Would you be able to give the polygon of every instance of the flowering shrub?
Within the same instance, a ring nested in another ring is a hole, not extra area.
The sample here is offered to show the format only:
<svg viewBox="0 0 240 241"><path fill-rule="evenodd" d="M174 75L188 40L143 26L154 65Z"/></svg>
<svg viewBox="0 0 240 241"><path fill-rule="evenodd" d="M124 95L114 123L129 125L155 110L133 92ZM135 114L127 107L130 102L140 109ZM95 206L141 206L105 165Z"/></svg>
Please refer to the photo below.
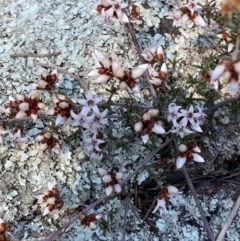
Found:
<svg viewBox="0 0 240 241"><path fill-rule="evenodd" d="M176 159L176 169L181 169L189 182L186 169L188 165L187 160L192 160L199 163L205 163L204 157L200 156L200 146L204 145L202 140L207 133L208 128L213 129L211 113L226 102L220 102L221 92L215 94L219 89L219 81L223 78L227 83L231 97L237 95L239 88L240 60L239 39L237 34L229 40L236 42L234 49L227 47L230 56L211 54L208 61L204 64L192 66L200 69L196 77L189 75L188 79L178 68L178 60L169 58L164 46L157 44L150 46L141 51L131 24L140 12L140 8L120 0L97 0L93 12L98 14L103 23L112 24L127 24L139 55L140 62L135 66L127 65L115 52L108 56L99 50L94 50L99 66L89 72L88 76L92 84L104 86L110 94L109 98L92 90L88 90L83 94L81 89L79 99L63 94L57 88L59 76L58 69L54 69L51 73L46 69L39 66L38 73L38 79L28 87L32 92L28 97L18 93L15 98L9 96L9 103L1 106L1 111L10 118L0 123L0 143L4 145L6 135L15 144L21 144L29 139L24 133L27 121L36 124L39 119L46 120L44 130L34 135L35 141L39 145L38 149L41 156L46 157L51 152L53 163L55 156L67 156L67 148L73 148L74 153L80 149L85 153L86 157L81 164L73 166L77 170L83 169L83 178L88 178L88 171L84 163L92 162L90 177L92 182L97 186L95 191L99 193L101 180L105 186L105 195L101 196L91 204L86 205L82 212L77 216L81 223L82 228L96 229L95 222L106 214L86 213L98 205L107 202L115 197L114 192L121 193L124 185L124 196L133 189L132 181L134 176L139 182L144 174L139 174L142 169L150 169L149 173L155 173L155 169L148 165L156 155L165 152L168 159ZM228 29L223 27L223 22L220 18L226 10L226 5L217 10L211 4L204 6L196 0L189 0L187 4L181 6L174 12L168 12L165 18L173 20L172 25L176 27L183 26L182 30L194 24L197 28L210 30L213 25L218 26L222 31ZM42 215L45 216L62 210L64 203L56 186L48 181L48 192L37 196L37 200L46 206ZM160 183L166 185L158 195L156 207L152 210L152 214L158 210L161 216L169 213L165 205L170 198L173 205L182 193L174 186L167 184L161 178ZM5 240L6 225L0 217L0 239ZM44 103L39 99L47 93L50 97L53 106ZM227 13L232 17L235 13L233 7L235 2L230 0L230 8ZM129 161L125 166L123 152L128 155ZM214 98L206 96L215 87ZM50 167L60 170L61 164L51 165ZM94 193L95 186L93 186L84 187ZM109 172L102 168L96 170L96 166L106 166ZM137 155L140 149L143 155ZM141 156L145 157L143 161L139 160ZM15 126L10 122L18 122ZM65 134L60 136L61 130ZM134 146L141 146L137 150ZM114 157L118 156L118 163ZM97 176L97 171L101 178Z"/></svg>

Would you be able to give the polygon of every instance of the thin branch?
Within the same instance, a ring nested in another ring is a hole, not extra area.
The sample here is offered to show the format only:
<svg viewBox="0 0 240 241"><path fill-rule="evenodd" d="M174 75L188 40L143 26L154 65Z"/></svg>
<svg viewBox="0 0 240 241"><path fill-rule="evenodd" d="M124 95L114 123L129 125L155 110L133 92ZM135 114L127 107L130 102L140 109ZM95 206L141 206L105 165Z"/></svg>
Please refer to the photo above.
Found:
<svg viewBox="0 0 240 241"><path fill-rule="evenodd" d="M238 210L240 206L240 195L235 203L233 208L228 218L227 219L225 224L224 225L217 238L216 241L223 241L226 233L232 222L234 218L237 214Z"/></svg>
<svg viewBox="0 0 240 241"><path fill-rule="evenodd" d="M125 184L127 182L134 176L139 173L142 168L151 161L154 156L160 151L167 146L172 142L175 136L176 135L173 135L169 138L161 145L153 151L151 152L153 153L149 154L147 158L131 173L120 183L121 186Z"/></svg>
<svg viewBox="0 0 240 241"><path fill-rule="evenodd" d="M21 54L19 53L9 55L13 58L22 57L40 57L38 58L46 57L57 56L61 54L61 52L55 52L51 53L43 54L27 53L22 53Z"/></svg>
<svg viewBox="0 0 240 241"><path fill-rule="evenodd" d="M201 205L200 201L197 196L197 194L194 187L192 183L189 175L185 166L183 166L182 169L184 175L190 189L192 193L196 203L201 216L206 229L207 233L208 234L211 241L213 241L215 240L214 237L212 230L208 222L204 213L204 211Z"/></svg>
<svg viewBox="0 0 240 241"><path fill-rule="evenodd" d="M99 204L111 198L105 194L100 198L91 204L87 207L80 213L75 216L63 225L57 230L52 233L44 239L41 241L50 241L56 236L60 234L61 234L62 230L64 230L66 229L72 224L78 220L81 213L86 213L90 210L97 206ZM161 145L149 154L144 161L137 166L135 170L126 177L120 184L121 186L128 182L131 178L139 172L146 164L152 160L152 158L164 148L170 144L173 140L175 136L176 135L173 135L168 139Z"/></svg>
<svg viewBox="0 0 240 241"><path fill-rule="evenodd" d="M108 203L104 202L106 214L107 214L107 220L109 232L111 237L111 241L114 241L113 236L112 229L111 228L111 224L110 215L108 209L107 204Z"/></svg>
<svg viewBox="0 0 240 241"><path fill-rule="evenodd" d="M73 74L62 68L57 67L53 65L50 65L42 63L39 63L37 64L43 67L57 69L58 72L66 74L70 76L74 79L78 81L83 89L87 92L88 90L88 88L85 82L86 81L84 81L77 76Z"/></svg>
<svg viewBox="0 0 240 241"><path fill-rule="evenodd" d="M131 36L139 57L142 65L143 64L145 63L145 61L142 55L141 54L141 49L137 39L135 33L132 23L131 23L129 18L128 17L129 22L127 23L126 24L129 30ZM149 86L151 94L153 97L153 99L156 106L158 102L157 100L157 96L154 88L152 84L149 80L150 80L150 76L148 70L147 70L145 75L146 75L147 82ZM127 17L127 13L124 9L123 11L126 15Z"/></svg>
<svg viewBox="0 0 240 241"><path fill-rule="evenodd" d="M232 104L230 103L236 100L239 100L240 98L230 98L228 99L227 99L223 101L218 103L207 109L206 109L202 111L206 114L214 113L213 112L220 108L229 104Z"/></svg>
<svg viewBox="0 0 240 241"><path fill-rule="evenodd" d="M125 241L126 237L126 233L127 219L127 215L128 211L127 213L128 208L129 196L125 199L125 209L124 218L124 222L122 236L122 241Z"/></svg>

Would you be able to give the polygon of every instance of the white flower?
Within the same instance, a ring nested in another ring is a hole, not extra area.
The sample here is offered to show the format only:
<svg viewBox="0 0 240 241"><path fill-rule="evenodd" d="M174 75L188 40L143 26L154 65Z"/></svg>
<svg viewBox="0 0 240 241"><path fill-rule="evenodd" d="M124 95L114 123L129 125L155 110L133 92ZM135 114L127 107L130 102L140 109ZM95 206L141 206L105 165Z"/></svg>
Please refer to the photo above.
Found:
<svg viewBox="0 0 240 241"><path fill-rule="evenodd" d="M206 116L205 112L204 114L201 107L197 106L195 107L198 109L198 113L201 114L197 117L195 117L195 119L199 125L202 125L204 123Z"/></svg>
<svg viewBox="0 0 240 241"><path fill-rule="evenodd" d="M102 168L98 168L97 170L100 175L103 176L107 174L107 171L106 170Z"/></svg>
<svg viewBox="0 0 240 241"><path fill-rule="evenodd" d="M232 80L228 83L228 88L230 93L232 96L236 95L237 91L238 91L239 83L238 81Z"/></svg>
<svg viewBox="0 0 240 241"><path fill-rule="evenodd" d="M155 123L152 129L152 133L153 132L157 134L166 134L166 132L162 126L156 123Z"/></svg>
<svg viewBox="0 0 240 241"><path fill-rule="evenodd" d="M73 126L80 126L86 129L89 129L90 125L91 124L93 123L94 115L88 116L87 115L88 110L83 108L79 114L75 114L71 109L71 117L75 120L72 123Z"/></svg>
<svg viewBox="0 0 240 241"><path fill-rule="evenodd" d="M220 78L226 70L226 68L225 64L221 64L217 65L213 71L211 73L211 80L214 81Z"/></svg>
<svg viewBox="0 0 240 241"><path fill-rule="evenodd" d="M155 208L152 213L155 213L158 209L161 216L163 213L168 213L167 209L166 208L166 202L164 197L159 198L161 199L158 198L156 207Z"/></svg>
<svg viewBox="0 0 240 241"><path fill-rule="evenodd" d="M200 117L202 115L199 113L194 112L194 108L191 104L189 108L187 109L189 110L180 109L181 117L182 115L183 119L181 119L180 124L184 125L186 127L188 123L189 121L191 125L194 126L197 124L195 120L195 119Z"/></svg>
<svg viewBox="0 0 240 241"><path fill-rule="evenodd" d="M23 141L27 140L27 137L22 138L21 135L21 131L19 128L18 131L14 133L9 132L9 136L12 143L19 144L21 142L25 142Z"/></svg>
<svg viewBox="0 0 240 241"><path fill-rule="evenodd" d="M102 97L99 97L93 98L92 92L89 90L87 93L87 99L78 99L77 102L85 107L82 108L84 109L88 114L89 110L93 110L96 113L100 113L99 109L98 108L97 104L102 101Z"/></svg>
<svg viewBox="0 0 240 241"><path fill-rule="evenodd" d="M142 75L143 75L143 74L146 70L148 66L148 64L144 64L140 65L135 68L131 71L131 76L133 79L137 79L138 78Z"/></svg>
<svg viewBox="0 0 240 241"><path fill-rule="evenodd" d="M181 18L183 13L181 12L183 11L178 10L177 12L169 14L166 18L169 19L173 19L174 21L173 22L173 26L175 26L178 24L176 23L181 23Z"/></svg>
<svg viewBox="0 0 240 241"><path fill-rule="evenodd" d="M184 157L179 156L176 161L176 168L178 169L182 168L185 163L187 159L186 155L182 156Z"/></svg>
<svg viewBox="0 0 240 241"><path fill-rule="evenodd" d="M100 17L101 17L102 21L106 24L111 24L117 22L121 21L117 18L113 17L112 9L110 9L106 11L104 10L106 9L102 9Z"/></svg>
<svg viewBox="0 0 240 241"><path fill-rule="evenodd" d="M118 19L121 20L122 20L123 16L123 14L122 9L128 7L128 4L126 3L122 3L122 0L109 0L109 2L112 7L105 12L108 12L110 16L113 16L114 13L116 13Z"/></svg>
<svg viewBox="0 0 240 241"><path fill-rule="evenodd" d="M203 158L198 154L196 153L192 153L193 159L194 161L199 162L205 162Z"/></svg>
<svg viewBox="0 0 240 241"><path fill-rule="evenodd" d="M93 119L91 123L92 123L91 126L91 130L92 128L94 132L96 130L100 128L101 128L105 125L107 124L108 120L109 119L105 118L108 112L107 108L106 110L105 110L102 112L98 114L94 113L93 115Z"/></svg>
<svg viewBox="0 0 240 241"><path fill-rule="evenodd" d="M184 125L176 123L175 129L170 130L170 132L175 133L181 137L181 138L185 138L183 137L192 133L195 133L184 126Z"/></svg>
<svg viewBox="0 0 240 241"><path fill-rule="evenodd" d="M170 185L170 186L167 187L167 189L168 193L166 195L169 197L173 204L176 204L176 200L180 195L181 194L183 193L181 192L175 187Z"/></svg>
<svg viewBox="0 0 240 241"><path fill-rule="evenodd" d="M191 12L191 14L195 13L193 12L199 9L203 9L202 8L200 5L196 5L198 4L198 0L191 0L188 2L189 3L183 6L187 7Z"/></svg>
<svg viewBox="0 0 240 241"><path fill-rule="evenodd" d="M195 11L192 17L195 24L203 27L207 26L207 24L201 16L201 15L196 12Z"/></svg>
<svg viewBox="0 0 240 241"><path fill-rule="evenodd" d="M177 106L175 103L171 103L170 105L169 103L167 114L167 118L168 122L172 121L173 125L176 126L177 126L177 122L176 121L179 117L181 114L179 113L179 109L183 108L181 106Z"/></svg>
<svg viewBox="0 0 240 241"><path fill-rule="evenodd" d="M98 139L97 140L96 133L94 133L93 136L85 140L89 145L85 148L89 151L95 150L99 152L101 152L101 148L100 150L99 145L105 142L105 141Z"/></svg>
<svg viewBox="0 0 240 241"><path fill-rule="evenodd" d="M194 144L189 144L188 147L186 145L182 144L181 144L178 149L179 149L179 155L176 161L176 168L178 169L182 168L186 161L188 160L192 160L196 162L205 162L204 159L198 154L194 152L196 152L200 153L201 152L199 147Z"/></svg>

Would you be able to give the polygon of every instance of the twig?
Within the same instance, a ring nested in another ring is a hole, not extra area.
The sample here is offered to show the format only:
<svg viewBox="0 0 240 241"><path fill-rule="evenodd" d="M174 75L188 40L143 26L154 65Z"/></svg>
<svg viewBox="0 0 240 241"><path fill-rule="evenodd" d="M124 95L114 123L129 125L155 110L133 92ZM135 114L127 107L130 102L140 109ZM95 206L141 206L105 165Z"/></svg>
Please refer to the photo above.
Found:
<svg viewBox="0 0 240 241"><path fill-rule="evenodd" d="M147 163L151 161L154 156L160 151L167 146L172 142L175 136L176 135L173 135L169 138L161 145L153 151L152 152L152 153L148 155L146 159L131 173L120 183L121 186L125 184L127 182L141 170Z"/></svg>
<svg viewBox="0 0 240 241"><path fill-rule="evenodd" d="M88 90L88 88L85 82L86 81L84 81L77 76L73 74L62 68L57 67L53 65L50 65L42 63L39 63L37 64L43 67L57 69L58 72L66 74L70 76L74 79L78 81L83 89L87 92Z"/></svg>
<svg viewBox="0 0 240 241"><path fill-rule="evenodd" d="M157 196L152 203L150 207L145 215L143 219L143 221L145 221L149 215L155 203L157 202L158 198Z"/></svg>
<svg viewBox="0 0 240 241"><path fill-rule="evenodd" d="M216 240L217 241L223 241L224 239L224 237L234 218L237 214L238 210L240 206L240 195L235 203L233 208L222 229L221 230Z"/></svg>
<svg viewBox="0 0 240 241"><path fill-rule="evenodd" d="M13 58L22 57L40 57L38 58L46 57L57 56L61 54L61 52L54 52L52 53L42 54L26 53L13 54L9 55Z"/></svg>
<svg viewBox="0 0 240 241"><path fill-rule="evenodd" d="M221 102L220 102L209 108L204 110L203 112L206 114L208 114L212 113L218 109L229 104L233 101L235 100L239 100L240 98L230 98L225 100Z"/></svg>
<svg viewBox="0 0 240 241"><path fill-rule="evenodd" d="M192 183L189 175L185 166L183 166L182 169L183 173L185 177L189 187L192 193L196 203L201 216L206 229L207 233L208 234L211 241L215 241L213 233L209 224L204 213L204 211L201 205L200 201L197 196L197 194L194 187Z"/></svg>
<svg viewBox="0 0 240 241"><path fill-rule="evenodd" d="M107 204L105 201L104 203L107 216L107 220L109 232L111 237L111 240L114 241L113 236L113 235L111 227L111 222L109 213L108 209Z"/></svg>
<svg viewBox="0 0 240 241"><path fill-rule="evenodd" d="M129 22L127 23L126 24L128 28L134 44L136 49L142 65L143 64L145 63L143 56L141 55L141 51L140 46L136 37L134 29L132 23L131 23L129 18L128 17ZM154 88L151 82L149 81L150 77L148 70L146 72L146 77L150 90L151 94L153 97L153 99L156 106L158 102L156 93ZM124 9L123 11L126 15L127 17L127 13Z"/></svg>
<svg viewBox="0 0 240 241"><path fill-rule="evenodd" d="M127 215L128 211L127 213L128 208L129 196L125 199L125 209L124 218L124 222L122 236L122 241L125 241L126 233L126 228L127 224L126 226L127 220Z"/></svg>
<svg viewBox="0 0 240 241"><path fill-rule="evenodd" d="M50 234L49 236L42 240L43 241L51 241L52 239L53 238L58 235L63 231L61 230L67 229L68 227L79 219L79 215L82 213L86 213L90 210L97 206L99 204L111 198L105 194L106 195L104 195L96 201L91 204L87 207L80 213L75 216L63 225L57 230ZM173 135L168 139L161 145L149 154L143 162L139 164L134 171L127 176L120 184L121 186L128 182L131 178L139 172L147 163L151 161L154 156L160 151L167 146L172 142L175 136L176 135Z"/></svg>

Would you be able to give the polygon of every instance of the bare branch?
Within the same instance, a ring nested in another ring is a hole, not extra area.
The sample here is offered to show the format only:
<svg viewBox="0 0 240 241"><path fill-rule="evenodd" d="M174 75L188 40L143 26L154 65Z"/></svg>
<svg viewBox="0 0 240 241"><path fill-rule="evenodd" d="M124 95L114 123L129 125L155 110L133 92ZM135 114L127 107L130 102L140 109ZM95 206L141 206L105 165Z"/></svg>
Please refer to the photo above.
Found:
<svg viewBox="0 0 240 241"><path fill-rule="evenodd" d="M234 218L237 214L238 210L240 206L240 194L236 202L235 203L233 208L222 229L219 234L216 240L217 241L223 241L226 233L232 222Z"/></svg>
<svg viewBox="0 0 240 241"><path fill-rule="evenodd" d="M55 52L51 53L43 54L27 53L19 53L9 55L13 58L22 57L40 57L38 58L46 57L57 56L61 54L61 52Z"/></svg>
<svg viewBox="0 0 240 241"><path fill-rule="evenodd" d="M189 175L185 166L183 166L182 169L183 173L185 177L189 187L192 193L196 203L201 216L206 229L208 235L211 241L213 241L215 240L214 237L212 230L208 222L204 213L204 211L201 205L200 201L197 196L197 194L194 187L192 183Z"/></svg>

